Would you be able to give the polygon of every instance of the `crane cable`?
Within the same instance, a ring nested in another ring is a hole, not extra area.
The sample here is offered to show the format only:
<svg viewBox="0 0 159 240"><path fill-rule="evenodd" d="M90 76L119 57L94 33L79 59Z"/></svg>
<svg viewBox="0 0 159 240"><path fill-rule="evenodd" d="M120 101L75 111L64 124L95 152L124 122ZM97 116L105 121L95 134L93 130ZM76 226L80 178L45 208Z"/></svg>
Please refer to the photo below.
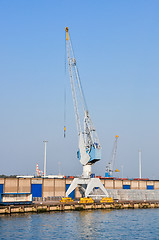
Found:
<svg viewBox="0 0 159 240"><path fill-rule="evenodd" d="M76 79L78 87L81 97L81 104L82 102L84 113L87 109L88 112L88 108L87 106L85 97L81 82L81 81L77 65L76 63L76 70L74 71L78 71L76 73L77 75L76 75ZM69 35L69 40L72 53L72 55L76 62L76 56L75 58L74 50L71 39L70 32ZM77 76L78 75L78 77Z"/></svg>
<svg viewBox="0 0 159 240"><path fill-rule="evenodd" d="M66 39L65 41L65 49L64 64L64 139L66 136Z"/></svg>

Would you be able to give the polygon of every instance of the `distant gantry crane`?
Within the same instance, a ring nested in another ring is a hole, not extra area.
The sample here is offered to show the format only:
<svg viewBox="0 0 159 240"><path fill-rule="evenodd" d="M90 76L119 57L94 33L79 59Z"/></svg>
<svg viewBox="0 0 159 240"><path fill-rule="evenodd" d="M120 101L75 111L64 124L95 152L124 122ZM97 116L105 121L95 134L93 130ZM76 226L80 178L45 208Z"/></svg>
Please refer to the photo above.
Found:
<svg viewBox="0 0 159 240"><path fill-rule="evenodd" d="M106 167L105 177L113 177L114 168L115 164L116 157L117 147L117 143L119 136L117 135L116 134L115 139L112 152L111 159L107 166ZM119 172L118 168L117 170L116 168L115 172Z"/></svg>
<svg viewBox="0 0 159 240"><path fill-rule="evenodd" d="M66 44L67 48L68 66L72 92L74 107L76 121L78 138L78 148L77 155L83 167L83 172L81 178L75 178L72 183L68 189L66 193L66 197L78 186L83 198L94 195L94 190L98 187L101 191L103 196L108 196L107 192L100 180L101 179L95 178L91 178L91 166L95 163L101 159L101 146L97 135L96 130L93 125L93 123L90 117L86 102L83 91L79 74L77 67L77 63L74 54L71 41L68 27L65 28L66 34Z"/></svg>

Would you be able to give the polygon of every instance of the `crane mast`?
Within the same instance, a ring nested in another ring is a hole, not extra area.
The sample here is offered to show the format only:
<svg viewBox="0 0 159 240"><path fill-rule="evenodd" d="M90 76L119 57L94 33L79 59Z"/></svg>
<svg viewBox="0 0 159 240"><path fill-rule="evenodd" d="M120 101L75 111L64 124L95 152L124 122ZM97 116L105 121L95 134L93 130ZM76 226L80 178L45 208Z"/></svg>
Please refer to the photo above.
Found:
<svg viewBox="0 0 159 240"><path fill-rule="evenodd" d="M110 161L106 167L105 177L111 177L113 176L114 166L116 158L117 147L117 143L119 136L117 135L116 134L114 144L112 152L111 160ZM120 170L115 170L118 171Z"/></svg>
<svg viewBox="0 0 159 240"><path fill-rule="evenodd" d="M66 41L67 51L68 63L69 73L71 85L73 99L75 115L77 128L79 148L77 154L78 157L80 161L83 166L83 176L88 177L90 176L91 172L91 165L94 165L93 164L101 159L101 148L98 136L94 127L91 119L89 113L84 95L78 70L77 65L77 63L74 54L71 41L68 27L65 28L66 34Z"/></svg>

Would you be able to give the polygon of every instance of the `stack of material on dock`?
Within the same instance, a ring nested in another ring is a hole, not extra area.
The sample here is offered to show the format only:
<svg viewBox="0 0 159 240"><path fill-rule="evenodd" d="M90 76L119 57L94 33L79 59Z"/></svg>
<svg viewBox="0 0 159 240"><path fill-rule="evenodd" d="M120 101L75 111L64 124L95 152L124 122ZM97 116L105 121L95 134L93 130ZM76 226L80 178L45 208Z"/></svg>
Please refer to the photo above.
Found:
<svg viewBox="0 0 159 240"><path fill-rule="evenodd" d="M140 189L135 190L131 189L132 190L122 189L107 189L109 196L113 198L113 199L117 199L123 201L159 201L159 190L138 190Z"/></svg>

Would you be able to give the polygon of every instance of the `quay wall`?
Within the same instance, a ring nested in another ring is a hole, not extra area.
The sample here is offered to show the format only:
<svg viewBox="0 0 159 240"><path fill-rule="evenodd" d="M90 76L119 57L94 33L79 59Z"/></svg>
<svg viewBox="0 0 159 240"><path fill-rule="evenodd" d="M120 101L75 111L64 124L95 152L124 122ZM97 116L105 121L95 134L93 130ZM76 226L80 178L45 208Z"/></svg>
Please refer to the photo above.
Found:
<svg viewBox="0 0 159 240"><path fill-rule="evenodd" d="M49 196L56 197L65 196L66 188L70 185L73 180L72 178L65 178L61 179L55 178L56 179L50 178L0 178L0 193L32 193L34 198L35 197L51 197ZM159 190L159 180L140 180L118 179L120 180L112 179L101 179L102 183L107 190L120 190L124 189L139 190L145 190L149 192L151 190ZM82 196L81 195L78 188L77 187L72 196L72 198L79 198ZM121 191L117 191L113 193L111 193L116 195L116 196L120 194L121 196ZM131 191L134 195L133 191Z"/></svg>
<svg viewBox="0 0 159 240"><path fill-rule="evenodd" d="M141 208L139 209L146 208L159 208L159 202L124 202L104 203L96 202L89 204L81 204L77 202L67 203L65 204L60 202L56 203L51 202L49 203L37 204L16 206L17 205L7 206L1 206L0 209L0 214L4 215L5 214L12 215L10 214L26 213L30 212L34 213L38 213L56 211L70 211L75 210L79 211L84 210L93 210L104 209L108 211L108 210L119 209L134 209Z"/></svg>

